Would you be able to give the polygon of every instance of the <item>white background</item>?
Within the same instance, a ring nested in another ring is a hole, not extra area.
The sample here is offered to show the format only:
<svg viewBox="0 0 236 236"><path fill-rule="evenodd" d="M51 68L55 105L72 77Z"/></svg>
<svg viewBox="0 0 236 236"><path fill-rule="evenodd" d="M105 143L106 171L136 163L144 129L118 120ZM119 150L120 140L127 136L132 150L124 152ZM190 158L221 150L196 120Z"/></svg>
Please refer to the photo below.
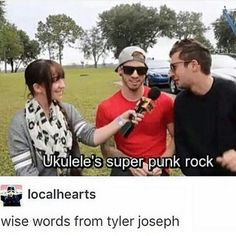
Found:
<svg viewBox="0 0 236 236"><path fill-rule="evenodd" d="M35 37L39 21L46 22L46 18L50 15L61 14L65 14L73 18L77 24L81 26L84 29L89 29L95 26L99 18L97 17L103 12L109 10L116 5L125 4L130 4L139 3L148 7L153 7L158 9L164 5L173 10L178 14L181 11L185 11L202 13L202 21L206 27L210 27L210 29L207 33L206 36L214 46L216 42L214 36L213 29L211 24L222 15L222 12L225 5L228 10L236 9L236 4L235 0L65 0L49 0L45 1L41 0L6 0L6 17L10 22L15 24L18 28L24 30L29 35L31 39ZM147 56L156 59L168 59L170 49L176 40L177 39L169 39L165 37L159 39L154 47L148 49ZM73 63L80 64L83 59L83 53L77 49L65 47L63 62L64 65ZM113 56L112 52L105 60L107 64L110 62L117 63ZM86 63L93 64L93 60L85 60ZM47 57L49 54L45 54L43 57ZM102 63L102 60L98 63Z"/></svg>
<svg viewBox="0 0 236 236"><path fill-rule="evenodd" d="M26 227L4 227L0 224L0 233L8 232L9 234L13 233L19 235L60 235L97 235L101 236L108 235L173 235L190 236L201 235L216 236L224 234L228 236L235 235L236 229L235 218L236 206L235 202L236 196L235 183L236 185L236 179L228 177L216 177L212 178L206 177L139 177L40 177L0 177L0 184L22 184L23 190L22 207L0 207L0 218L11 217L11 216L23 218L27 217L31 223L32 217L53 217L57 218L62 216L70 218L71 224L69 227L35 227L31 224ZM166 229L157 226L145 227L138 229L136 224L132 227L118 227L114 230L107 226L106 218L109 216L114 218L120 216L128 218L135 218L136 223L138 216L149 218L162 218L174 216L180 219L180 227L170 227ZM64 191L96 191L96 199L68 200L53 200L47 199L29 200L27 194L29 188L33 191L51 191L55 188ZM104 223L103 227L75 227L73 220L76 215L86 218L102 218Z"/></svg>

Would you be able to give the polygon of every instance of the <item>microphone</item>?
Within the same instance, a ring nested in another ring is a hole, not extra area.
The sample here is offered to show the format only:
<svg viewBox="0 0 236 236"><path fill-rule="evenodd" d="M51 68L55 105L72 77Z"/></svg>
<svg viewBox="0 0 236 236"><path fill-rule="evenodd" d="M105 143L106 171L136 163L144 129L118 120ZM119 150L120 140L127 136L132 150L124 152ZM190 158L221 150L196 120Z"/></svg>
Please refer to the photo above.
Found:
<svg viewBox="0 0 236 236"><path fill-rule="evenodd" d="M160 95L161 94L160 90L156 87L152 87L148 93L148 97L141 97L141 98L136 105L135 110L135 112L140 114L144 112L149 112L154 108L154 104L153 101L157 99ZM132 132L135 126L135 124L131 121L135 118L134 117L133 115L130 115L129 119L131 120L127 122L121 127L120 132L125 138Z"/></svg>

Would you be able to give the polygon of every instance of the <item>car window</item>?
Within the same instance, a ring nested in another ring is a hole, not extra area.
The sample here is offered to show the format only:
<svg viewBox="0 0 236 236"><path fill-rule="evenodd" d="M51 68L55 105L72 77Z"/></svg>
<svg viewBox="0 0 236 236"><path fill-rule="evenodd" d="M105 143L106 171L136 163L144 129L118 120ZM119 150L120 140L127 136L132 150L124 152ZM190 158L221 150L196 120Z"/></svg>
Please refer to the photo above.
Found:
<svg viewBox="0 0 236 236"><path fill-rule="evenodd" d="M149 69L153 69L164 68L169 68L169 62L166 60L149 60L151 61L147 61L147 65Z"/></svg>
<svg viewBox="0 0 236 236"><path fill-rule="evenodd" d="M213 69L220 68L236 68L236 59L235 61L232 57L225 55L212 55L212 67Z"/></svg>

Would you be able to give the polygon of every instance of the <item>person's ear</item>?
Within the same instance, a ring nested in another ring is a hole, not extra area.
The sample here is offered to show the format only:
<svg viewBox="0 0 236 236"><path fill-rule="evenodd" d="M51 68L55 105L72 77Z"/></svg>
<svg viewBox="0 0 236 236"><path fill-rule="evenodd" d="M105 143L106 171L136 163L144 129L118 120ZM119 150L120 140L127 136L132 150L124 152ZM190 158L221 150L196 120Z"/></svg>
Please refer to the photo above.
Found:
<svg viewBox="0 0 236 236"><path fill-rule="evenodd" d="M42 86L40 84L36 83L33 84L33 88L36 94L37 92L38 94L42 93L43 89L42 91Z"/></svg>
<svg viewBox="0 0 236 236"><path fill-rule="evenodd" d="M123 68L119 67L117 72L119 75L120 77L122 74L122 69Z"/></svg>
<svg viewBox="0 0 236 236"><path fill-rule="evenodd" d="M199 71L200 70L200 66L197 60L193 60L189 63L191 63L192 69L194 72Z"/></svg>

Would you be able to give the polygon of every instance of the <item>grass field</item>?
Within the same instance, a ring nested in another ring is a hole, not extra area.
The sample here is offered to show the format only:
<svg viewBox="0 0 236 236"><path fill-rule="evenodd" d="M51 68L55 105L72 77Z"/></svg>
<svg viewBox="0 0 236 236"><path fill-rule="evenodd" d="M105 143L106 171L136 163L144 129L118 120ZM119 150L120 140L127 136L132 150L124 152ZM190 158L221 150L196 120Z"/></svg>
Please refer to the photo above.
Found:
<svg viewBox="0 0 236 236"><path fill-rule="evenodd" d="M113 82L120 80L115 72L110 68L97 69L91 68L79 69L75 68L65 69L66 81L66 87L63 101L73 104L87 120L93 123L95 122L95 116L97 105L105 98L113 94L117 90L119 89L119 85L117 85ZM11 119L17 110L21 109L24 105L27 98L28 91L27 90L24 83L24 76L22 72L12 74L8 74L0 73L0 164L0 176L9 176L15 174L9 156L7 146L7 130ZM109 175L110 170L105 167L101 169L86 169L83 171L83 175L91 175L95 176L100 175ZM101 157L100 148L92 148L82 144L80 144L81 152L86 156L90 156L92 152ZM174 176L179 173L177 172L173 171Z"/></svg>

